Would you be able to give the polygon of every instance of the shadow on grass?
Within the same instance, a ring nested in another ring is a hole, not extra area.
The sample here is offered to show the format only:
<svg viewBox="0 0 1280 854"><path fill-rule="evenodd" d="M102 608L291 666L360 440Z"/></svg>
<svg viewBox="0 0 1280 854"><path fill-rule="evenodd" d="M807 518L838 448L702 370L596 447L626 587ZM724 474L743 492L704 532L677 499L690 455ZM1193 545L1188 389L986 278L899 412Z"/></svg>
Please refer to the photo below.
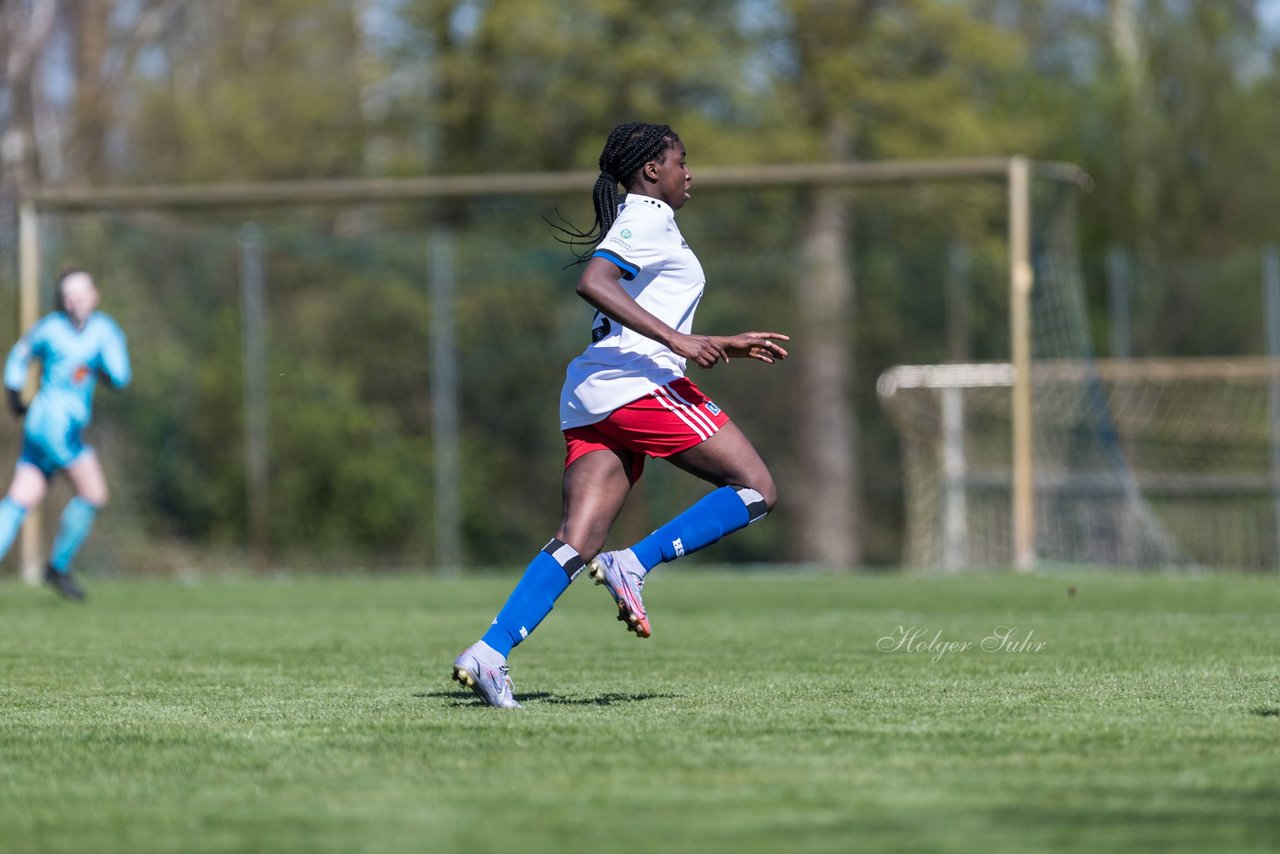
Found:
<svg viewBox="0 0 1280 854"><path fill-rule="evenodd" d="M1271 708L1263 707L1250 710L1255 715L1262 717L1280 717L1280 708L1273 707Z"/></svg>
<svg viewBox="0 0 1280 854"><path fill-rule="evenodd" d="M516 698L521 704L544 703L551 705L590 706L610 706L623 703L629 703L663 699L679 699L681 695L658 693L610 693L589 697L562 696L548 692L519 693ZM478 706L483 705L473 693L463 690L430 691L413 694L414 698L450 700L450 706Z"/></svg>
<svg viewBox="0 0 1280 854"><path fill-rule="evenodd" d="M562 697L552 694L532 694L530 698L545 699L546 703L555 705L608 706L623 703L639 702L658 699L679 699L682 695L655 693L608 693L590 697Z"/></svg>

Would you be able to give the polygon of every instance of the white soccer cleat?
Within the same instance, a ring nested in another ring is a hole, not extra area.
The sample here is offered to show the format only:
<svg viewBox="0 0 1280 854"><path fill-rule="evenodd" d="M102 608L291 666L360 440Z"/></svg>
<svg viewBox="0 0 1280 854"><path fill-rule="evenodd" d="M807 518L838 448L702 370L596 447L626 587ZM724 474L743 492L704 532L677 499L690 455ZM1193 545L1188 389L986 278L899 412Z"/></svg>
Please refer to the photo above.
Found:
<svg viewBox="0 0 1280 854"><path fill-rule="evenodd" d="M479 641L463 651L454 662L452 678L461 685L472 690L485 705L502 708L523 708L514 698L514 687L509 675L509 668L504 657L483 641Z"/></svg>
<svg viewBox="0 0 1280 854"><path fill-rule="evenodd" d="M619 609L618 619L626 623L629 630L641 638L648 638L651 634L650 626L641 596L646 572L630 549L602 553L590 562L590 574L597 585L603 585L614 599Z"/></svg>

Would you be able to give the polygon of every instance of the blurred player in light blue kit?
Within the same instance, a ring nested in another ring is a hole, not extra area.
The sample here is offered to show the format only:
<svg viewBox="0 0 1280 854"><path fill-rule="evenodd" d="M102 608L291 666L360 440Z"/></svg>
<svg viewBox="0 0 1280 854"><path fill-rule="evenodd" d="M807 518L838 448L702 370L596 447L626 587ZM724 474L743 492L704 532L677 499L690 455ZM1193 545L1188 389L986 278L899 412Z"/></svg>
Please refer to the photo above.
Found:
<svg viewBox="0 0 1280 854"><path fill-rule="evenodd" d="M131 368L125 335L111 318L95 310L101 297L91 276L82 270L64 272L58 283L59 310L46 315L12 347L4 367L4 382L13 412L24 419L23 446L8 493L0 502L0 559L8 552L28 511L45 497L50 477L63 470L76 491L63 513L43 580L68 599L83 601L85 594L73 578L69 566L109 497L105 476L94 450L82 442L81 432L90 423L94 391L100 376L118 389L131 381ZM21 395L32 359L42 362L40 386L28 409Z"/></svg>

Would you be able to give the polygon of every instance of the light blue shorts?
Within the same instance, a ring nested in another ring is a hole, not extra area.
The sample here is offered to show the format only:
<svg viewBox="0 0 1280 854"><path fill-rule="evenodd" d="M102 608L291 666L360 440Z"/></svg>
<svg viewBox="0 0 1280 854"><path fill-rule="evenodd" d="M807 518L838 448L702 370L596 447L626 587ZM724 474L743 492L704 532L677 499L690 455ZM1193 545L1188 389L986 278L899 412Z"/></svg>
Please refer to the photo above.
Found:
<svg viewBox="0 0 1280 854"><path fill-rule="evenodd" d="M91 447L82 443L81 432L78 427L69 427L64 434L51 436L44 433L24 432L24 439L19 463L26 463L37 466L47 478L59 470L65 469L85 453L91 451Z"/></svg>

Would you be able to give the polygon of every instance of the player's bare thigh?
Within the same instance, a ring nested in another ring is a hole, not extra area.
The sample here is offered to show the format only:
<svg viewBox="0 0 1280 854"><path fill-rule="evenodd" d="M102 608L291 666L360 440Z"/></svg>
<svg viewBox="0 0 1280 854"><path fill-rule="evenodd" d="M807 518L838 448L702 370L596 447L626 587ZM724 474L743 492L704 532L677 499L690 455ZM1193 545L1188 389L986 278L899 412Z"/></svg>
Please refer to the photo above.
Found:
<svg viewBox="0 0 1280 854"><path fill-rule="evenodd" d="M76 492L81 498L98 507L104 506L109 498L106 479L100 462L95 452L91 450L87 450L64 469Z"/></svg>
<svg viewBox="0 0 1280 854"><path fill-rule="evenodd" d="M562 523L555 537L572 546L584 560L590 560L602 549L609 531L622 508L632 486L628 474L631 466L630 451L596 450L579 457L567 467L564 474Z"/></svg>
<svg viewBox="0 0 1280 854"><path fill-rule="evenodd" d="M776 487L769 470L748 438L733 422L729 422L710 438L691 448L667 458L672 463L682 469L718 486L750 487L760 493L771 510L777 501Z"/></svg>
<svg viewBox="0 0 1280 854"><path fill-rule="evenodd" d="M40 503L47 491L49 481L39 467L26 462L19 462L15 469L13 480L8 492L8 496L11 500L25 508L30 509Z"/></svg>

